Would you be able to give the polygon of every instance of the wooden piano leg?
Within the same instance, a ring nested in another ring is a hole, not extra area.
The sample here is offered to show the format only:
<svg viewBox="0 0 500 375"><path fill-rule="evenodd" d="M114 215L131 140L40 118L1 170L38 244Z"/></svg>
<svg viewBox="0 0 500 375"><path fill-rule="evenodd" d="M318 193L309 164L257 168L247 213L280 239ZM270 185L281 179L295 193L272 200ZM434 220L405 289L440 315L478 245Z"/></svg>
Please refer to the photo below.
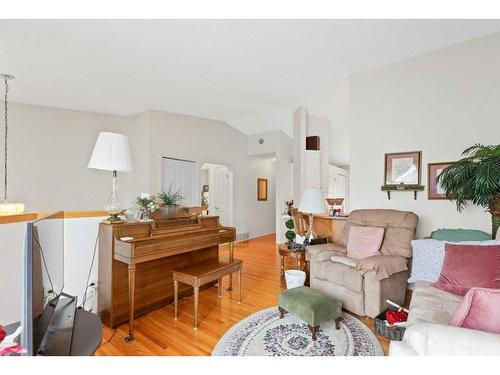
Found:
<svg viewBox="0 0 500 375"><path fill-rule="evenodd" d="M194 288L194 329L197 330L198 326L198 319L199 301L199 289L196 285Z"/></svg>
<svg viewBox="0 0 500 375"><path fill-rule="evenodd" d="M135 286L135 278L136 264L128 264L129 288L129 334L125 337L125 341L128 342L134 339L133 335L134 325L134 318Z"/></svg>
<svg viewBox="0 0 500 375"><path fill-rule="evenodd" d="M177 320L178 318L178 281L176 280L174 280L174 319Z"/></svg>
<svg viewBox="0 0 500 375"><path fill-rule="evenodd" d="M281 275L281 279L284 279L285 277L285 257L284 255L280 255L281 260L280 261L280 267Z"/></svg>
<svg viewBox="0 0 500 375"><path fill-rule="evenodd" d="M242 303L241 302L242 282L242 270L241 267L238 271L238 304Z"/></svg>
<svg viewBox="0 0 500 375"><path fill-rule="evenodd" d="M229 242L229 262L233 262L234 258L234 242ZM229 274L229 285L227 289L227 291L231 291L233 290L232 285L232 274Z"/></svg>

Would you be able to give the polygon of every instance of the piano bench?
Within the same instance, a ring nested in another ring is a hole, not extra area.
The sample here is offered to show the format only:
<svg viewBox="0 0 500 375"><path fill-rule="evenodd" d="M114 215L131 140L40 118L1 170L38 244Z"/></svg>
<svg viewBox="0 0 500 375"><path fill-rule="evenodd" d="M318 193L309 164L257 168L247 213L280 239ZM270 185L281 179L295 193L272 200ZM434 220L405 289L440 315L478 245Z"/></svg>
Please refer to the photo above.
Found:
<svg viewBox="0 0 500 375"><path fill-rule="evenodd" d="M210 261L205 263L200 263L177 270L173 270L174 294L174 316L177 321L178 315L178 283L180 282L192 286L194 290L194 325L195 331L198 327L199 293L199 287L216 280L218 281L218 297L221 298L222 282L222 277L238 272L238 303L241 303L241 281L242 261L234 258L233 261L223 260Z"/></svg>

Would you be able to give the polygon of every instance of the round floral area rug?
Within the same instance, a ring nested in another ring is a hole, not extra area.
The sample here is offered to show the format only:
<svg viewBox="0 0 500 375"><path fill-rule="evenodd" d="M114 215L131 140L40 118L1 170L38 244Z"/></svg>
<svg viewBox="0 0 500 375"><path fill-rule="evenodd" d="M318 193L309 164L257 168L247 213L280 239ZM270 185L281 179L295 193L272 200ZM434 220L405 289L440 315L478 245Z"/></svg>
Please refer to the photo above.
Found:
<svg viewBox="0 0 500 375"><path fill-rule="evenodd" d="M343 313L343 318L340 324L340 330L336 330L334 321L321 324L316 341L313 341L307 324L292 314L286 314L284 318L280 319L277 307L273 307L255 313L236 324L221 338L212 352L213 356L372 356L383 355L383 351L377 339L367 326L350 314Z"/></svg>

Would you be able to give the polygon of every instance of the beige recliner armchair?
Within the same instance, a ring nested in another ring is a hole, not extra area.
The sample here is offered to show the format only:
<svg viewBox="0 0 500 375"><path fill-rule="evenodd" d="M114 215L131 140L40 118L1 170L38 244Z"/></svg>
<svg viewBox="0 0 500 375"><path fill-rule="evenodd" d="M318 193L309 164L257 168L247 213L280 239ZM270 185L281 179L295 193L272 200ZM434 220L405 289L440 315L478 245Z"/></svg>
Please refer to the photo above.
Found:
<svg viewBox="0 0 500 375"><path fill-rule="evenodd" d="M412 255L411 242L414 238L418 220L418 216L412 212L381 209L353 210L348 217L340 244L333 243L308 247L307 256L310 263L310 288L320 290L336 298L342 302L344 308L358 315L374 317L384 309L386 298L403 305L405 297L408 277L408 261ZM347 259L347 240L351 226L372 226L385 228L383 241L378 255L360 260Z"/></svg>

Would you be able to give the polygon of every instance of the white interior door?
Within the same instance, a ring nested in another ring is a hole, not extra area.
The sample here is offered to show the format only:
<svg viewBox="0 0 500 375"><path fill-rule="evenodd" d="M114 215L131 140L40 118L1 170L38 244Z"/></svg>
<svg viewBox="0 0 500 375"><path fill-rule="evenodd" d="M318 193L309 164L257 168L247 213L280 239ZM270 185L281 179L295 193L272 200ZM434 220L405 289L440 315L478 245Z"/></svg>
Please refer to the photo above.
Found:
<svg viewBox="0 0 500 375"><path fill-rule="evenodd" d="M336 192L335 197L343 198L345 199L346 198L347 178L346 176L339 174L337 174L335 183L336 187Z"/></svg>
<svg viewBox="0 0 500 375"><path fill-rule="evenodd" d="M334 166L330 165L330 174L329 185L328 198L344 198L344 202L343 204L345 213L349 213L349 176L348 172L344 169Z"/></svg>
<svg viewBox="0 0 500 375"><path fill-rule="evenodd" d="M226 168L216 168L214 172L214 183L215 187L214 206L214 214L219 216L220 223L223 225L229 225L229 176L228 172Z"/></svg>
<svg viewBox="0 0 500 375"><path fill-rule="evenodd" d="M174 192L178 191L184 198L182 203L187 206L199 206L199 198L197 190L197 173L196 162L163 157L162 160L162 185L161 187L162 191L170 191Z"/></svg>

